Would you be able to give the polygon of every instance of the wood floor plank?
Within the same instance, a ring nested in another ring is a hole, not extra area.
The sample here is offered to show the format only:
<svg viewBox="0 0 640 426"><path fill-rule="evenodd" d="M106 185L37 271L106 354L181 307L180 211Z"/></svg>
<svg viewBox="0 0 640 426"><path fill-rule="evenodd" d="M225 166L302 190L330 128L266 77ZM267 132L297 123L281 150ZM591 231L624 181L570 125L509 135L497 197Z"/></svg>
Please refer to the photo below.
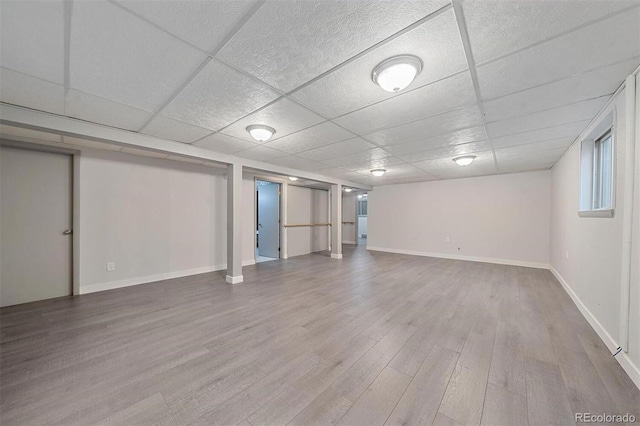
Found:
<svg viewBox="0 0 640 426"><path fill-rule="evenodd" d="M0 309L0 423L4 426L34 424L61 424L85 426L95 424L289 424L306 425L346 423L391 424L483 424L523 422L523 405L529 425L573 424L573 411L638 412L640 393L549 271L517 267L366 251L364 246L345 246L341 262L332 261L326 252L244 267L245 284L228 286L223 271Z"/></svg>
<svg viewBox="0 0 640 426"><path fill-rule="evenodd" d="M384 369L368 389L360 397L338 423L340 425L365 425L370 426L383 425L390 414L410 383L411 377L392 368L389 367Z"/></svg>

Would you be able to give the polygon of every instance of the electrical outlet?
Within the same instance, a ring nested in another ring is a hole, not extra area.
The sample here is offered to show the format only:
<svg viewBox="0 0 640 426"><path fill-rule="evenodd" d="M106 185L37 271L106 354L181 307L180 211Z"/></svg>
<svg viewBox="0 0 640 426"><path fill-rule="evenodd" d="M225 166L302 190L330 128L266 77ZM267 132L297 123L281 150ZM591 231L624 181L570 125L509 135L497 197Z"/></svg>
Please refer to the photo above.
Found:
<svg viewBox="0 0 640 426"><path fill-rule="evenodd" d="M445 238L445 242L449 243L451 240L449 236L446 236Z"/></svg>
<svg viewBox="0 0 640 426"><path fill-rule="evenodd" d="M108 272L114 271L115 269L115 263L113 262L107 262L106 267Z"/></svg>

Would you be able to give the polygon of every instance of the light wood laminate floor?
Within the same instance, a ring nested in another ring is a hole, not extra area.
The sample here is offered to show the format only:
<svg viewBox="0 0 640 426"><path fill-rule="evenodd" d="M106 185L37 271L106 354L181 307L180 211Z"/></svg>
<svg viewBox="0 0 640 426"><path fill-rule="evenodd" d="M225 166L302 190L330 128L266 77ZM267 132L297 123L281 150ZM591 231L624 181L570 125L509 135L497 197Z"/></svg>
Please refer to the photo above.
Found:
<svg viewBox="0 0 640 426"><path fill-rule="evenodd" d="M372 252L346 245L344 259L335 261L320 253L244 268L245 283L233 286L224 283L224 272L212 273L75 297L1 309L0 422L3 426L18 424L109 424L306 425L323 424L366 425L435 425L480 424L524 425L573 424L574 412L623 413L640 411L640 394L551 274L545 270Z"/></svg>

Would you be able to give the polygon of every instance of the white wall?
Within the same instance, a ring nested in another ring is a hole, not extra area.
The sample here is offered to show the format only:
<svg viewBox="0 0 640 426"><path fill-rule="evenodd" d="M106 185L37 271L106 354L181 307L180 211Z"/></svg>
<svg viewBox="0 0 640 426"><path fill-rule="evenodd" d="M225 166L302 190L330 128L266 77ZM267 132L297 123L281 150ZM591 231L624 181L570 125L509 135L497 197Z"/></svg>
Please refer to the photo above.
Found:
<svg viewBox="0 0 640 426"><path fill-rule="evenodd" d="M542 267L547 267L549 246L550 171L533 172L375 187L368 197L368 249L434 256L458 258ZM445 241L446 237L450 237L450 242Z"/></svg>
<svg viewBox="0 0 640 426"><path fill-rule="evenodd" d="M287 213L287 224L299 224L326 223L330 222L328 209L329 205L329 192L325 190L313 189L289 185L288 190ZM319 251L328 250L329 246L328 227L324 226L320 227L301 227L287 228L286 234L287 242L287 253L288 257L297 256Z"/></svg>
<svg viewBox="0 0 640 426"><path fill-rule="evenodd" d="M342 222L356 222L357 219L356 214L356 205L357 195L354 193L344 193L342 201ZM342 225L342 233L343 243L350 244L356 244L356 223L352 224L346 224Z"/></svg>
<svg viewBox="0 0 640 426"><path fill-rule="evenodd" d="M172 277L223 269L226 262L226 183L220 170L192 164L107 151L83 150L80 161L80 292L83 293ZM106 262L116 262L116 271L106 271Z"/></svg>
<svg viewBox="0 0 640 426"><path fill-rule="evenodd" d="M567 289L592 325L612 350L619 345L620 339L622 230L623 205L631 200L624 200L624 189L627 184L624 180L626 134L625 103L626 90L623 90L602 115L608 114L609 109L615 109L614 134L616 161L615 213L613 218L578 217L579 199L579 143L575 143L552 169L551 241L550 262L552 270ZM632 272L629 352L616 357L635 382L640 384L640 318L638 269L640 265L638 225L640 221L638 216L639 204L636 197L635 206L635 217L634 264ZM596 121L591 127L598 126Z"/></svg>

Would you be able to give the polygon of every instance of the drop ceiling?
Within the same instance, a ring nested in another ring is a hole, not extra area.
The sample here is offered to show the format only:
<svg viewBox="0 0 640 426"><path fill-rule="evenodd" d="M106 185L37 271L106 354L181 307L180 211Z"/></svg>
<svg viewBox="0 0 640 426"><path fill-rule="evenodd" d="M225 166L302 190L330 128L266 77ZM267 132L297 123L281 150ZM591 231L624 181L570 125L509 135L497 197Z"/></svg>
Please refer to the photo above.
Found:
<svg viewBox="0 0 640 426"><path fill-rule="evenodd" d="M1 0L0 98L2 102L199 146L209 150L370 185L422 181L546 169L552 166L640 62L640 3L636 1L486 1L405 0L239 1L43 1ZM387 93L370 81L371 70L382 60L398 54L417 54L424 62L423 71L409 87L398 94ZM256 143L244 129L251 124L267 124L277 131L267 143ZM460 154L475 154L476 162L461 168L450 160ZM382 167L389 171L382 179L371 176L369 170Z"/></svg>

